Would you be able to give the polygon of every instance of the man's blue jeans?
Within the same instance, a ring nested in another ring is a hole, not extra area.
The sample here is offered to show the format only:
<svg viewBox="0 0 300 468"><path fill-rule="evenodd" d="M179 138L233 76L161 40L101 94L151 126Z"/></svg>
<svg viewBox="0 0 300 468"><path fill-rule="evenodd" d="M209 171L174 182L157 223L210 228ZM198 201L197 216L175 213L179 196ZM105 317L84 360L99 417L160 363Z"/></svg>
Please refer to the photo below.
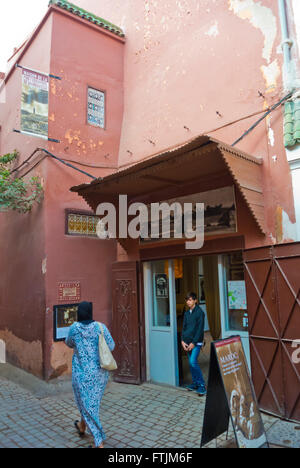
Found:
<svg viewBox="0 0 300 468"><path fill-rule="evenodd" d="M206 387L202 372L198 362L198 358L201 350L202 349L202 345L198 345L190 352L188 352L188 357L189 361L190 369L192 375L193 385L194 383L197 387L206 388Z"/></svg>

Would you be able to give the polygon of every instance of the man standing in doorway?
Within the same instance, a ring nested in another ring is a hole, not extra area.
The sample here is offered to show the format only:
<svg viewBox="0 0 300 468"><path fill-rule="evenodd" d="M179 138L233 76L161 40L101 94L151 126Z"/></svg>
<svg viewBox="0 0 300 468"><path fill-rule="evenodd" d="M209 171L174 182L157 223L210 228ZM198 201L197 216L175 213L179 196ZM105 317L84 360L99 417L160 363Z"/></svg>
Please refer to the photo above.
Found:
<svg viewBox="0 0 300 468"><path fill-rule="evenodd" d="M186 298L186 302L188 309L185 313L183 322L182 335L182 347L188 354L189 363L192 376L192 384L187 387L189 391L196 391L201 396L206 395L206 387L202 372L198 362L198 358L204 342L205 313L197 303L197 295L191 291Z"/></svg>

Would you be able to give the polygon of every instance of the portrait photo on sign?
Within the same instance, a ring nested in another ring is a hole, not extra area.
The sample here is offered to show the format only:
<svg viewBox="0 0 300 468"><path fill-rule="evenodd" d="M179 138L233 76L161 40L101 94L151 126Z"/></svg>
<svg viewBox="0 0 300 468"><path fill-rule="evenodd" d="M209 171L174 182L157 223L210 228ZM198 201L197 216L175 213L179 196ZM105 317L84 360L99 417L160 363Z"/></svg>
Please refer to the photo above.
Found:
<svg viewBox="0 0 300 468"><path fill-rule="evenodd" d="M240 338L241 337L229 339L227 341L217 343L216 348L218 359L228 401L236 437L240 448L258 448L267 443L267 441L262 420L251 381L242 344Z"/></svg>

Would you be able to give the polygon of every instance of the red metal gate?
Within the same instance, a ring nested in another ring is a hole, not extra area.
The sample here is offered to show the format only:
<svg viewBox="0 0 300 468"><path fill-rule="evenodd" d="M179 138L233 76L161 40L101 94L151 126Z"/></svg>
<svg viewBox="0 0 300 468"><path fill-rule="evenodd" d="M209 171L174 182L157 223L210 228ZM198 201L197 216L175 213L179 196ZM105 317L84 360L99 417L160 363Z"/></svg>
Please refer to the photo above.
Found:
<svg viewBox="0 0 300 468"><path fill-rule="evenodd" d="M244 251L245 274L248 300L250 345L253 379L254 384L261 409L290 420L300 421L300 365L295 341L300 339L300 243L292 243Z"/></svg>

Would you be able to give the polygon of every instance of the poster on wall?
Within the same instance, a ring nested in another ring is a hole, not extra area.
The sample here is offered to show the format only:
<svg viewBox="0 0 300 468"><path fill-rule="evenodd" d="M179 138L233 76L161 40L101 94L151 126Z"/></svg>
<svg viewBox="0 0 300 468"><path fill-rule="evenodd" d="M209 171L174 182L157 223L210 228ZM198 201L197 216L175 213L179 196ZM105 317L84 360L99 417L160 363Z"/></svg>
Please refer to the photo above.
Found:
<svg viewBox="0 0 300 468"><path fill-rule="evenodd" d="M22 71L22 91L21 114L21 132L48 139L48 112L49 90L49 76L30 70L23 68Z"/></svg>
<svg viewBox="0 0 300 468"><path fill-rule="evenodd" d="M160 299L163 298L168 298L168 278L166 274L156 274L155 277L155 284L156 298Z"/></svg>
<svg viewBox="0 0 300 468"><path fill-rule="evenodd" d="M268 447L268 443L263 423L256 398L253 384L251 380L240 336L235 336L230 338L212 343L211 350L211 358L208 389L203 427L201 446L203 446L226 431L228 431L230 418L234 430L237 446L240 448L257 448Z"/></svg>
<svg viewBox="0 0 300 468"><path fill-rule="evenodd" d="M58 305L54 306L54 342L64 341L68 336L70 328L77 320L78 310L78 304L66 304L62 305Z"/></svg>
<svg viewBox="0 0 300 468"><path fill-rule="evenodd" d="M228 281L228 291L229 309L234 310L247 310L247 305L246 286L245 281Z"/></svg>

